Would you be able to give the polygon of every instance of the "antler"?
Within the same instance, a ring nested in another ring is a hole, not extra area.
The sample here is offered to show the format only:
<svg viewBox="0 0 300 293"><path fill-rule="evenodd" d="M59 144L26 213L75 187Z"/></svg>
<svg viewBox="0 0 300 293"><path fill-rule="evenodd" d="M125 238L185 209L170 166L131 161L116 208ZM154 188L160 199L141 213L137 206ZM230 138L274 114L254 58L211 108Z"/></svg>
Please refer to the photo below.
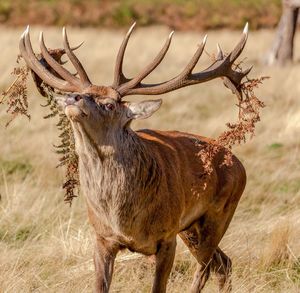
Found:
<svg viewBox="0 0 300 293"><path fill-rule="evenodd" d="M54 88L64 92L81 92L92 86L92 85L82 65L73 52L76 49L82 45L72 48L71 49L69 43L65 27L63 30L64 49L57 51L59 57L66 53L68 57L77 71L79 78L74 75L65 69L59 61L54 55L53 52L49 52L44 42L43 33L41 32L39 41L42 57L54 71L56 74L47 69L36 56L32 48L29 31L29 25L23 34L22 34L19 45L20 51L27 64L45 83Z"/></svg>
<svg viewBox="0 0 300 293"><path fill-rule="evenodd" d="M157 95L169 92L187 86L208 81L215 78L220 77L225 79L224 83L228 87L235 93L240 94L240 84L242 79L250 72L251 68L242 71L236 67L233 69L234 63L241 53L246 43L248 35L248 22L245 26L241 39L234 49L228 55L224 55L219 45L217 59L207 68L200 72L192 73L202 54L206 43L207 36L206 35L194 55L183 71L178 75L170 80L155 84L145 84L141 82L161 63L170 46L173 34L173 32L171 32L164 45L152 62L139 74L135 77L131 79L125 77L122 70L125 51L130 37L135 27L135 22L129 30L122 43L117 56L115 68L114 81L111 87L93 85L82 65L70 47L65 27L63 30L63 39L64 49L48 51L44 41L43 33L41 32L39 41L43 63L37 58L32 48L29 32L29 26L25 31L21 37L19 46L21 54L30 68L47 84L51 87L63 92L94 93L100 95L107 95L115 97L119 99L127 95L141 94L142 95ZM77 72L76 76L63 67L58 57L52 52L56 51L61 55L66 53ZM76 77L77 73L80 78Z"/></svg>
<svg viewBox="0 0 300 293"><path fill-rule="evenodd" d="M112 87L119 92L120 96L133 95L137 94L146 95L157 95L169 92L187 86L208 81L218 77L225 77L230 80L224 83L235 92L240 84L242 79L249 73L252 68L250 68L244 71L232 69L232 66L241 53L246 43L248 35L248 22L245 26L241 39L231 53L225 56L218 44L218 55L215 61L206 69L197 73L192 73L192 72L201 56L205 47L207 36L205 36L202 42L192 58L183 71L173 79L157 84L145 84L140 82L153 71L160 63L166 54L171 42L173 31L169 36L164 46L154 60L137 76L135 78L129 79L124 76L122 69L123 60L126 47L135 25L135 22L129 30L124 39L119 51L116 62L114 83L113 83Z"/></svg>

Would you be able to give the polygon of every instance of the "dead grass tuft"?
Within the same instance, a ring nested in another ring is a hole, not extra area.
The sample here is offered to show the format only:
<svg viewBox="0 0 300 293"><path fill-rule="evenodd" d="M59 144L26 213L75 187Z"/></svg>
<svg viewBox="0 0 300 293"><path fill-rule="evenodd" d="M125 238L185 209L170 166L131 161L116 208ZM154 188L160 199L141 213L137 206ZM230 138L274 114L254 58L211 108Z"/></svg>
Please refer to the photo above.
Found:
<svg viewBox="0 0 300 293"><path fill-rule="evenodd" d="M262 260L263 264L267 269L271 269L271 268L280 266L280 265L288 262L291 258L291 253L289 247L291 236L292 228L291 230L290 224L285 222L285 223L280 224L273 229L268 237L268 239Z"/></svg>

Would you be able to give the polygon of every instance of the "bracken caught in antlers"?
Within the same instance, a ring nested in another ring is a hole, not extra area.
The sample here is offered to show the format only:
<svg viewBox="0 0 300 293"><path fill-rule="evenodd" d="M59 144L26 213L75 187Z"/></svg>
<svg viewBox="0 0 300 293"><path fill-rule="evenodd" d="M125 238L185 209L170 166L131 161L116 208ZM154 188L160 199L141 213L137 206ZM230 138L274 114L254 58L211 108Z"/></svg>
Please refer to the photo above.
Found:
<svg viewBox="0 0 300 293"><path fill-rule="evenodd" d="M148 100L133 104L122 99L129 95L160 95L183 87L208 81L220 77L224 79L225 84L239 97L240 105L252 107L251 113L257 111L256 105L245 101L242 96L246 90L242 80L249 73L250 69L243 71L235 64L246 43L248 33L247 24L238 45L226 56L220 49L216 58L208 68L200 72L192 73L205 47L206 37L184 70L173 79L156 84L141 83L162 61L171 43L172 33L155 59L138 75L131 79L124 76L122 69L124 53L134 25L127 34L119 50L116 62L114 80L111 86L99 86L92 84L86 72L70 47L65 28L63 31L64 51L77 71L78 77L66 70L62 65L46 47L42 32L40 36L41 59L37 57L32 49L28 28L20 39L20 51L28 67L51 89L65 94L64 103L64 111L71 124L75 140L75 146L78 157L81 188L86 198L89 218L95 232L95 252L96 288L97 292L108 292L112 278L114 261L119 250L126 249L144 254L156 256L156 268L152 292L165 292L169 275L173 264L176 245L176 235L180 236L196 259L198 263L192 286L192 292L200 292L208 279L211 269L217 274L220 289L230 290L231 260L218 246L231 220L246 183L246 173L240 161L221 145L227 143L221 140L216 150L217 141L196 135L174 131L142 130L135 132L130 127L131 120L149 118L161 105L162 100ZM244 124L232 125L228 131L229 142L245 138L245 133L252 132L251 123L259 121L259 116L253 115ZM203 150L210 151L214 154L203 159ZM231 129L236 129L241 135L232 136ZM205 159L210 159L209 166L204 163Z"/></svg>

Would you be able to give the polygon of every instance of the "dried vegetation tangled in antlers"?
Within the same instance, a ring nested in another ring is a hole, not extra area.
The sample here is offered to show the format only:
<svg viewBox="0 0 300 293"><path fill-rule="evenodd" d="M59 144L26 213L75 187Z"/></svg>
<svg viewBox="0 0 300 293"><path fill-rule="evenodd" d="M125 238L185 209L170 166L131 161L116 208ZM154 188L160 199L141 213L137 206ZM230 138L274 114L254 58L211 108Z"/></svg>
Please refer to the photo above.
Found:
<svg viewBox="0 0 300 293"><path fill-rule="evenodd" d="M41 84L40 93L42 90L45 95L47 102L43 107L49 107L50 113L44 117L46 119L54 117L58 117L58 121L56 125L60 133L59 136L60 144L54 146L59 157L59 163L56 167L61 167L65 166L66 170L65 179L63 186L65 193L64 200L68 203L72 203L73 198L77 196L79 184L78 157L75 151L75 143L73 134L70 122L66 116L59 108L58 104L53 95L52 89L48 87L44 84Z"/></svg>
<svg viewBox="0 0 300 293"><path fill-rule="evenodd" d="M224 159L221 165L231 166L232 162L232 155L231 150L234 145L245 142L248 136L253 137L256 124L260 119L260 109L264 107L264 103L255 95L254 91L267 77L252 79L247 78L238 88L232 91L238 97L238 120L234 123L226 123L227 129L219 135L219 137L211 144L202 145L198 155L204 167L204 171L209 175L212 171L212 162L216 154L225 149ZM75 147L74 138L70 123L64 113L60 111L57 102L54 98L53 93L53 89L47 86L33 73L33 76L40 92L46 99L47 103L43 107L49 107L50 112L45 118L58 117L57 126L60 132L59 136L60 140L60 144L55 146L56 152L60 155L58 167L65 166L66 170L66 178L63 187L65 194L64 200L71 204L73 198L77 196L79 184L78 165L78 158L75 152ZM30 70L25 66L19 66L13 70L12 74L16 76L15 80L8 89L2 93L2 97L0 104L7 103L7 110L12 116L7 125L18 115L24 115L30 118L28 112L27 89L27 81ZM229 80L225 78L224 81L226 87L228 84ZM241 63L234 65L241 70ZM56 59L60 60L62 54L58 54ZM19 64L20 58L17 61Z"/></svg>
<svg viewBox="0 0 300 293"><path fill-rule="evenodd" d="M75 145L74 138L70 123L64 113L60 111L59 106L53 95L54 94L53 89L46 85L32 72L34 78L39 91L46 98L46 104L40 106L49 108L50 112L48 115L44 116L44 119L57 117L58 121L56 125L59 131L59 137L60 143L54 146L58 155L59 153L59 163L56 167L60 167L64 166L66 168L65 181L62 188L65 190L64 200L68 203L72 204L72 199L77 196L79 190L78 159L75 149ZM14 69L12 73L15 77L14 81L6 91L2 93L0 104L6 104L8 113L12 115L6 125L7 126L19 115L24 115L29 118L30 118L28 111L28 105L27 82L30 71L26 65L20 65ZM20 64L20 56L18 56L17 63ZM56 57L60 59L61 55L60 54Z"/></svg>
<svg viewBox="0 0 300 293"><path fill-rule="evenodd" d="M258 87L267 77L262 77L255 79L248 79L243 83L241 85L241 92L244 94L239 96L237 107L239 108L238 121L234 123L226 123L227 129L219 135L219 136L212 144L208 144L203 147L198 154L202 162L203 162L205 171L209 174L212 172L212 162L215 155L225 147L225 156L222 165L231 166L232 164L232 155L231 150L234 145L244 142L245 144L247 136L253 137L255 130L256 123L260 121L260 109L266 105L254 94L254 89Z"/></svg>
<svg viewBox="0 0 300 293"><path fill-rule="evenodd" d="M263 81L270 77L263 77L251 79L246 75L246 79L239 87L231 91L236 95L238 101L237 105L238 109L238 120L234 123L226 123L227 130L223 131L213 143L207 144L203 147L201 149L198 154L203 164L205 172L209 175L213 170L212 162L217 153L218 153L225 149L224 159L221 165L224 165L229 167L233 164L231 148L237 144L245 143L248 136L251 138L254 136L256 123L260 121L260 112L261 108L265 107L265 104L256 96L255 91ZM237 69L242 70L241 66L242 62L235 65ZM225 78L224 81L224 85L228 87L229 80Z"/></svg>
<svg viewBox="0 0 300 293"><path fill-rule="evenodd" d="M18 115L25 115L30 120L30 115L28 112L28 103L27 86L27 82L29 70L26 66L19 66L15 68L11 74L16 78L6 91L3 92L0 100L0 104L6 104L7 108L6 112L12 115L6 124L7 127ZM17 62L19 64L21 57L18 55Z"/></svg>

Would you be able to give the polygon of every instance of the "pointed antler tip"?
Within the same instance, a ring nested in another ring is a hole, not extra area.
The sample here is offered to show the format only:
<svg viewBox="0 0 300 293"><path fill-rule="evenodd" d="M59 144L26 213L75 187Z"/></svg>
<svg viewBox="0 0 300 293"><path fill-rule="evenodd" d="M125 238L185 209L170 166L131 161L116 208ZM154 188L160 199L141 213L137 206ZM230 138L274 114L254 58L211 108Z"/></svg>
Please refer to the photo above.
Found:
<svg viewBox="0 0 300 293"><path fill-rule="evenodd" d="M28 24L25 30L22 35L23 36L28 35L30 31L30 27Z"/></svg>
<svg viewBox="0 0 300 293"><path fill-rule="evenodd" d="M66 34L66 27L64 25L62 29L63 34Z"/></svg>
<svg viewBox="0 0 300 293"><path fill-rule="evenodd" d="M136 25L136 20L131 26L129 29L127 34L131 34Z"/></svg>
<svg viewBox="0 0 300 293"><path fill-rule="evenodd" d="M78 45L76 46L71 48L72 51L74 51L81 47L84 43L84 41L83 41Z"/></svg>
<svg viewBox="0 0 300 293"><path fill-rule="evenodd" d="M175 31L171 31L170 35L169 33L169 38L173 38L172 37Z"/></svg>
<svg viewBox="0 0 300 293"><path fill-rule="evenodd" d="M243 30L243 34L246 34L247 36L249 27L249 25L247 21Z"/></svg>
<svg viewBox="0 0 300 293"><path fill-rule="evenodd" d="M206 34L203 39L202 43L205 44L207 40L208 35Z"/></svg>
<svg viewBox="0 0 300 293"><path fill-rule="evenodd" d="M253 65L251 66L243 72L245 75L249 74L249 72L253 69Z"/></svg>
<svg viewBox="0 0 300 293"><path fill-rule="evenodd" d="M24 39L26 31L25 29L23 33L22 33L20 38L21 40Z"/></svg>
<svg viewBox="0 0 300 293"><path fill-rule="evenodd" d="M224 58L224 56L223 52L219 43L217 43L217 59L220 60Z"/></svg>
<svg viewBox="0 0 300 293"><path fill-rule="evenodd" d="M63 27L62 29L62 33L63 39L67 39L66 40L68 39L67 34L66 27Z"/></svg>

